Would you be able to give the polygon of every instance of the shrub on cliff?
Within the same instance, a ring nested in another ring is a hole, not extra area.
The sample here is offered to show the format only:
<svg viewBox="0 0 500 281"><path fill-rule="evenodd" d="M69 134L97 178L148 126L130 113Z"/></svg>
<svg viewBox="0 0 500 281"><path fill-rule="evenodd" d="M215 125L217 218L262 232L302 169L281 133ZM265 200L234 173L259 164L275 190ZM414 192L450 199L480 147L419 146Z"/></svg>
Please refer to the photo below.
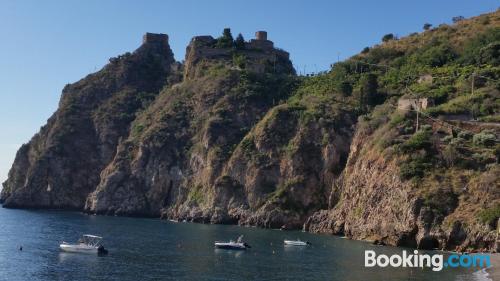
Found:
<svg viewBox="0 0 500 281"><path fill-rule="evenodd" d="M493 229L497 227L497 223L499 218L500 218L500 204L496 204L495 206L482 210L478 213L478 217L480 221L481 222L488 225Z"/></svg>
<svg viewBox="0 0 500 281"><path fill-rule="evenodd" d="M385 42L387 42L394 39L395 37L392 33L388 33L390 34L387 34L382 37L382 41Z"/></svg>
<svg viewBox="0 0 500 281"><path fill-rule="evenodd" d="M464 20L465 18L462 16L456 16L452 18L452 22L455 23L457 23Z"/></svg>
<svg viewBox="0 0 500 281"><path fill-rule="evenodd" d="M245 41L243 35L240 33L239 33L234 43L236 49L241 50L245 49Z"/></svg>
<svg viewBox="0 0 500 281"><path fill-rule="evenodd" d="M337 90L342 93L345 97L349 96L352 94L353 88L350 82L346 81L341 81L343 82L338 83Z"/></svg>
<svg viewBox="0 0 500 281"><path fill-rule="evenodd" d="M491 28L482 33L480 33L466 43L464 49L462 57L459 61L463 64L484 64L499 65L499 61L498 56L494 56L498 53L498 45L500 41L500 27L494 27L496 28Z"/></svg>
<svg viewBox="0 0 500 281"><path fill-rule="evenodd" d="M458 195L454 193L451 187L440 187L436 190L432 190L424 195L424 205L429 207L433 210L434 214L440 216L440 217L448 215L454 211L458 204Z"/></svg>
<svg viewBox="0 0 500 281"><path fill-rule="evenodd" d="M417 157L411 157L409 161L405 162L400 165L400 177L405 180L408 180L414 178L420 178L424 176L424 172L431 166L429 162L426 158L419 156L415 156Z"/></svg>
<svg viewBox="0 0 500 281"><path fill-rule="evenodd" d="M234 45L233 37L231 33L230 28L225 28L221 37L217 38L216 47L217 48L232 48Z"/></svg>
<svg viewBox="0 0 500 281"><path fill-rule="evenodd" d="M381 97L378 93L378 85L377 76L372 73L368 73L361 77L359 82L360 86L359 91L359 102L362 107L368 108L377 104L381 101Z"/></svg>
<svg viewBox="0 0 500 281"><path fill-rule="evenodd" d="M456 55L452 49L447 45L443 44L441 45L435 46L428 49L418 56L417 60L422 64L433 67L439 67L444 65L452 61L456 58Z"/></svg>
<svg viewBox="0 0 500 281"><path fill-rule="evenodd" d="M236 53L234 53L233 56L233 65L239 67L241 69L245 69L246 65L246 59L245 55Z"/></svg>
<svg viewBox="0 0 500 281"><path fill-rule="evenodd" d="M404 152L413 152L420 149L429 149L431 145L430 138L432 134L430 130L419 130L419 131L412 135L401 147Z"/></svg>
<svg viewBox="0 0 500 281"><path fill-rule="evenodd" d="M477 146L490 146L494 145L496 141L496 138L495 133L489 130L483 130L483 131L473 136L473 144Z"/></svg>

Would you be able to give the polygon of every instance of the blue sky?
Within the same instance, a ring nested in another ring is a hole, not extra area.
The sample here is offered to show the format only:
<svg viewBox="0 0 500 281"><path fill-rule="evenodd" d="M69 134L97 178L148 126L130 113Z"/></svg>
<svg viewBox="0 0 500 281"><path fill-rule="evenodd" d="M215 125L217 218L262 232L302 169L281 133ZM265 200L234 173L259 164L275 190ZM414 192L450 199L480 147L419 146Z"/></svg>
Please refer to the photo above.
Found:
<svg viewBox="0 0 500 281"><path fill-rule="evenodd" d="M246 39L252 38L255 30L267 30L269 39L277 46L289 51L294 64L302 71L326 70L331 63L357 53L364 47L378 43L384 34L393 33L402 36L422 29L422 25L427 22L434 24L449 23L453 16L462 15L468 17L495 10L500 6L498 0L431 0L408 1L396 0L292 1L236 1L134 1L120 0L100 1L96 0L78 1L20 1L0 0L0 96L1 100L0 123L0 181L4 181L19 146L29 140L39 129L56 109L61 91L65 84L74 82L103 66L109 58L136 49L140 45L142 33L148 32L169 33L171 47L177 60L183 60L186 46L192 36L209 34L217 37L224 27L231 27L233 34L242 33Z"/></svg>

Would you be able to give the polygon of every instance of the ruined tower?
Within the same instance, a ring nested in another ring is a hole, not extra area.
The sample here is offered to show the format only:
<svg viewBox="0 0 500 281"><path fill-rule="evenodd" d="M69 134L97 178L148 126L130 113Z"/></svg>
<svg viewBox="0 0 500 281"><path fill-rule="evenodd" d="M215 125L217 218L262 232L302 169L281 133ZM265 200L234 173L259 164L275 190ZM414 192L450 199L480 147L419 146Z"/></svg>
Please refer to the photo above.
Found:
<svg viewBox="0 0 500 281"><path fill-rule="evenodd" d="M266 50L270 50L274 48L274 46L273 42L267 39L267 32L265 31L258 31L256 32L255 33L255 39L250 40L249 46L250 48L254 48Z"/></svg>
<svg viewBox="0 0 500 281"><path fill-rule="evenodd" d="M256 41L257 40L266 40L267 42L267 32L265 31L257 31L255 34Z"/></svg>
<svg viewBox="0 0 500 281"><path fill-rule="evenodd" d="M143 44L152 43L168 43L168 36L167 34L147 33L143 35Z"/></svg>

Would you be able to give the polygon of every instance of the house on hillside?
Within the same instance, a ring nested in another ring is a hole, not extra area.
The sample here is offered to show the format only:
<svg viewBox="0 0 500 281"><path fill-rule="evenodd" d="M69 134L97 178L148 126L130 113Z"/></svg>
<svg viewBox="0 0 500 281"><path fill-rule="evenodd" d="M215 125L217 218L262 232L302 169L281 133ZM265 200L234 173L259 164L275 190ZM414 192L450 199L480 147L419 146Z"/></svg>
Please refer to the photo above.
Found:
<svg viewBox="0 0 500 281"><path fill-rule="evenodd" d="M397 109L401 111L420 110L424 110L433 105L434 104L432 99L426 97L424 98L419 98L403 97L398 100L398 104Z"/></svg>

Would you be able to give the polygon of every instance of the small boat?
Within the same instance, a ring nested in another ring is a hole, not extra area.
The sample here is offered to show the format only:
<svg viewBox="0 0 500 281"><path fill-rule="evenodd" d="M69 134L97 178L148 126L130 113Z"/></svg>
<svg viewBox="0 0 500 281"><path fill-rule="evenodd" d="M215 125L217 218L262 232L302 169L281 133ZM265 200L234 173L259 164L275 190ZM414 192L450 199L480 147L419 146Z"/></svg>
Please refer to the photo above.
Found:
<svg viewBox="0 0 500 281"><path fill-rule="evenodd" d="M223 249L242 250L246 250L247 248L251 248L251 246L246 243L242 241L243 237L244 236L240 236L237 240L238 241L231 240L228 242L224 242L216 241L215 243L215 247L219 249Z"/></svg>
<svg viewBox="0 0 500 281"><path fill-rule="evenodd" d="M68 243L63 241L60 245L60 249L65 252L82 253L104 255L109 252L101 245L102 237L88 234L81 237L78 241L78 243L74 244Z"/></svg>
<svg viewBox="0 0 500 281"><path fill-rule="evenodd" d="M304 246L311 245L311 243L306 241L302 241L298 239L296 240L284 240L284 244L290 246Z"/></svg>

